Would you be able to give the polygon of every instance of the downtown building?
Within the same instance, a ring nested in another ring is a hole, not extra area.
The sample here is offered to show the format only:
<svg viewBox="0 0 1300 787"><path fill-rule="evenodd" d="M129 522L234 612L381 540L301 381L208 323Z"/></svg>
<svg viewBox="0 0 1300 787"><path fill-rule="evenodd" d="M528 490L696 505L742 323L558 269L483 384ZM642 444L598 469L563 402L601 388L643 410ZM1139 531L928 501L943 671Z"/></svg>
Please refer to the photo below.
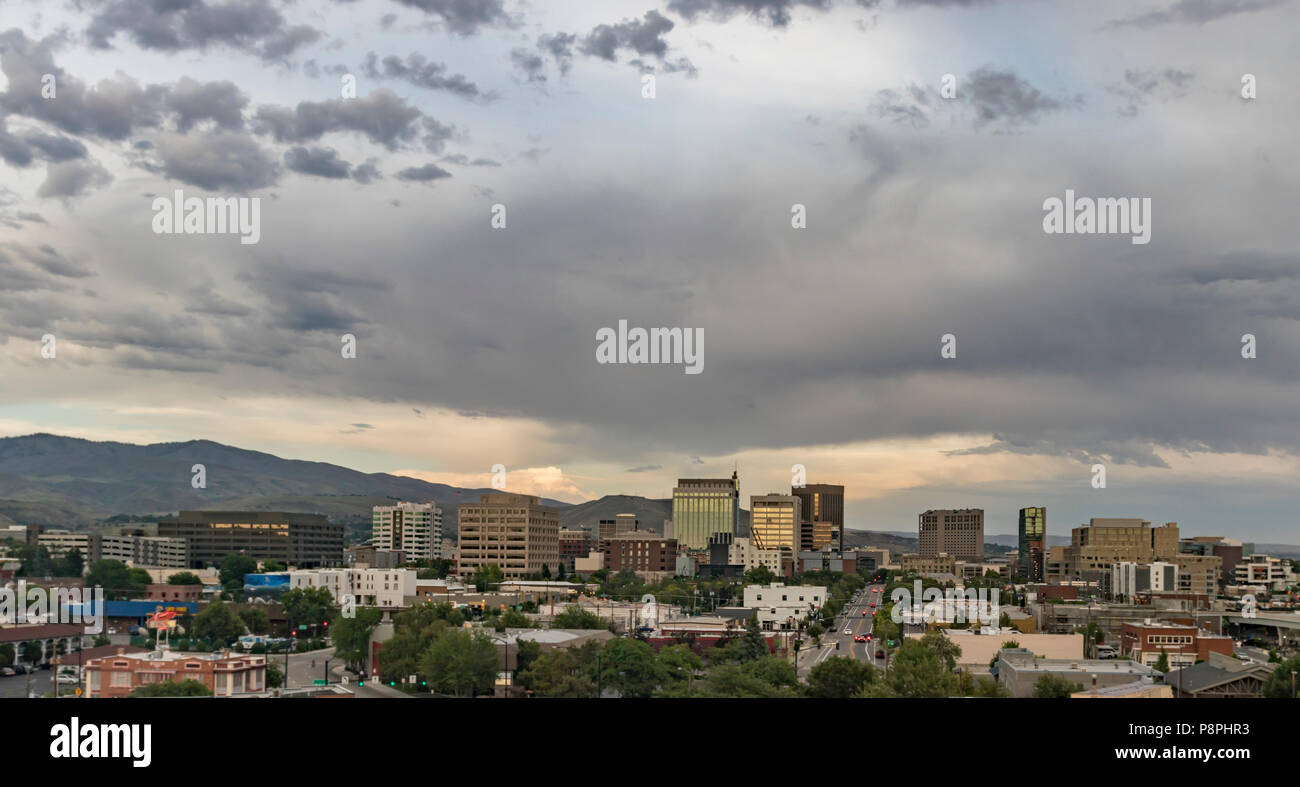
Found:
<svg viewBox="0 0 1300 787"><path fill-rule="evenodd" d="M544 566L553 575L558 572L560 564L559 543L559 515L556 509L542 505L539 497L528 495L501 492L481 494L479 501L462 503L458 506L459 524L459 571L462 577L472 575L479 567L494 564L502 570L506 580L518 580L542 573Z"/></svg>
<svg viewBox="0 0 1300 787"><path fill-rule="evenodd" d="M967 508L924 511L918 518L918 555L931 558L944 553L956 560L982 562L984 558L984 509Z"/></svg>
<svg viewBox="0 0 1300 787"><path fill-rule="evenodd" d="M1034 583L1042 582L1045 576L1047 519L1046 506L1020 508L1018 520L1018 557L1016 577L1021 580Z"/></svg>
<svg viewBox="0 0 1300 787"><path fill-rule="evenodd" d="M407 561L434 561L442 558L442 531L443 517L441 509L434 503L399 502L395 505L374 506L372 512L372 531L371 546L378 550L403 552Z"/></svg>
<svg viewBox="0 0 1300 787"><path fill-rule="evenodd" d="M803 551L831 551L838 552L844 550L844 489L843 485L823 484L809 484L802 487L793 487L791 493L801 500L800 540L799 549Z"/></svg>
<svg viewBox="0 0 1300 787"><path fill-rule="evenodd" d="M241 554L258 561L276 561L300 568L309 568L343 565L344 529L342 524L330 524L324 515L281 512L249 511L181 511L177 516L159 520L157 524L159 537L185 539L189 547L189 568L202 568L219 563L230 554Z"/></svg>
<svg viewBox="0 0 1300 787"><path fill-rule="evenodd" d="M672 513L673 534L682 550L704 550L708 548L710 537L724 532L736 537L739 533L740 514L738 473L734 472L731 478L713 479L680 479L673 491Z"/></svg>
<svg viewBox="0 0 1300 787"><path fill-rule="evenodd" d="M771 494L751 496L750 523L750 539L755 549L766 551L780 551L784 558L791 559L801 548L800 532L802 521L801 513L802 499L796 495Z"/></svg>
<svg viewBox="0 0 1300 787"><path fill-rule="evenodd" d="M1092 518L1088 524L1073 528L1070 546L1050 548L1045 580L1051 585L1073 581L1110 581L1114 564L1128 562L1142 564L1158 562L1176 562L1179 540L1177 523L1169 523L1155 528L1150 521L1134 518Z"/></svg>

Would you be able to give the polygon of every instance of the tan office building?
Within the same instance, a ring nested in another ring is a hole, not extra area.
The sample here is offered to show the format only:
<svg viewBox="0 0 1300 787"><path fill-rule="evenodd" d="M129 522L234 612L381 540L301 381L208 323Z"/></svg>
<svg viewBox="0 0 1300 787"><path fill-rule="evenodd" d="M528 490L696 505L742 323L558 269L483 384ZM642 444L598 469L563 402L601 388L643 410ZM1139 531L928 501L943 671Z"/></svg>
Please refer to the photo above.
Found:
<svg viewBox="0 0 1300 787"><path fill-rule="evenodd" d="M958 510L930 510L918 515L918 553L923 556L935 556L941 553L946 553L955 559L980 562L984 559L984 509L962 509Z"/></svg>
<svg viewBox="0 0 1300 787"><path fill-rule="evenodd" d="M501 568L507 580L520 579L542 572L545 565L553 575L559 570L559 519L557 510L541 505L540 497L506 493L487 493L480 496L480 501L463 503L459 507L459 569L462 576L471 576L481 565L496 564Z"/></svg>
<svg viewBox="0 0 1300 787"><path fill-rule="evenodd" d="M1175 563L1179 552L1179 531L1176 523L1168 523L1159 527L1153 527L1150 521L1134 518L1094 518L1087 524L1072 529L1072 545L1062 548L1052 547L1048 568L1048 583L1055 584L1065 581L1095 579L1104 574L1109 576L1115 563L1123 562L1146 563L1162 562Z"/></svg>

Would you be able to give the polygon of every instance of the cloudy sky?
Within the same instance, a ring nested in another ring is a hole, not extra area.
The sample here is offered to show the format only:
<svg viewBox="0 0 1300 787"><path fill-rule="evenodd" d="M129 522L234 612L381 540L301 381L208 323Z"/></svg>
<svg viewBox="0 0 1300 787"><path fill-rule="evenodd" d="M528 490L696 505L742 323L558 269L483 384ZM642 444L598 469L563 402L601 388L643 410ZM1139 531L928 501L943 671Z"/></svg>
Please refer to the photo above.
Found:
<svg viewBox="0 0 1300 787"><path fill-rule="evenodd" d="M1180 522L1186 532L1300 543L1300 326L1300 253L1297 248L1300 4L1291 0L681 0L592 2L495 0L85 0L0 3L0 436L45 432L135 443L206 438L287 456L483 487L495 463L509 468L508 487L574 501L615 493L668 497L675 477L740 473L744 495L789 489L792 464L848 488L850 526L911 531L923 508L984 506L990 533L1013 532L1018 507L1047 504L1054 534L1096 515ZM189 197L260 197L261 241L246 245L233 235L154 234L152 200L180 189ZM1136 246L1127 235L1045 235L1043 200L1075 194L1151 199L1151 243ZM628 324L703 329L703 367L597 364L597 330ZM956 336L956 358L940 357L942 335ZM342 335L356 336L357 358L342 358ZM43 335L57 337L56 358L41 358ZM1106 465L1106 489L1092 488L1094 463ZM1241 357L1245 333L1256 336L1257 358ZM806 228L791 227L794 204L806 206ZM493 205L505 206L506 228L492 228ZM1257 98L1242 98L1244 75L1253 74Z"/></svg>

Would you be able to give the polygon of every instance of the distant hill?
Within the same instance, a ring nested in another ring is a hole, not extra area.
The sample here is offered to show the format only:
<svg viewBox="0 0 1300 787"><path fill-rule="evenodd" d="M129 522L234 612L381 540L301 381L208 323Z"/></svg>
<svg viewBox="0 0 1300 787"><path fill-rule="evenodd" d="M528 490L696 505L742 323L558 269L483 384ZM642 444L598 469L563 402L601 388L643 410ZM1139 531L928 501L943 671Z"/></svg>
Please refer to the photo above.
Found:
<svg viewBox="0 0 1300 787"><path fill-rule="evenodd" d="M237 448L206 440L145 445L95 441L44 434L0 439L0 522L82 528L116 514L165 515L184 509L217 509L279 510L325 514L332 520L355 526L369 523L371 506L397 500L437 503L444 511L444 531L451 536L457 532L457 504L494 489L466 489L383 473L364 473L328 463L284 459L267 453ZM206 466L206 489L194 489L191 485L193 464ZM568 504L546 498L545 504L567 509Z"/></svg>

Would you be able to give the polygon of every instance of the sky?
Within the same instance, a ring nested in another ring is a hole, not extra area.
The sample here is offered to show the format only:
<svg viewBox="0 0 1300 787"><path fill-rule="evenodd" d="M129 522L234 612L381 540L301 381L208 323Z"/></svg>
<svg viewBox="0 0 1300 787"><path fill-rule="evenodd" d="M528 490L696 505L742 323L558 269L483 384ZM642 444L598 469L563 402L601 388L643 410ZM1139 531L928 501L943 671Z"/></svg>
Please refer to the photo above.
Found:
<svg viewBox="0 0 1300 787"><path fill-rule="evenodd" d="M1128 516L1262 542L1300 543L1300 406L1300 253L1297 248L1300 4L1291 0L658 0L589 2L492 0L86 0L0 3L0 437L42 432L141 443L206 439L282 455L466 486L489 486L494 464L507 468L507 488L574 502L614 493L669 497L676 478L740 474L742 495L788 491L796 464L811 483L844 483L849 527L910 531L925 508L985 507L987 533L1013 533L1020 506L1047 505L1049 533L1060 535L1091 517ZM703 337L698 375L677 364L600 364L598 334L624 320L632 327L677 327ZM1124 234L1046 233L1045 200L1075 196L1150 200L1148 244ZM182 197L259 199L259 235L156 233L154 200Z"/></svg>

